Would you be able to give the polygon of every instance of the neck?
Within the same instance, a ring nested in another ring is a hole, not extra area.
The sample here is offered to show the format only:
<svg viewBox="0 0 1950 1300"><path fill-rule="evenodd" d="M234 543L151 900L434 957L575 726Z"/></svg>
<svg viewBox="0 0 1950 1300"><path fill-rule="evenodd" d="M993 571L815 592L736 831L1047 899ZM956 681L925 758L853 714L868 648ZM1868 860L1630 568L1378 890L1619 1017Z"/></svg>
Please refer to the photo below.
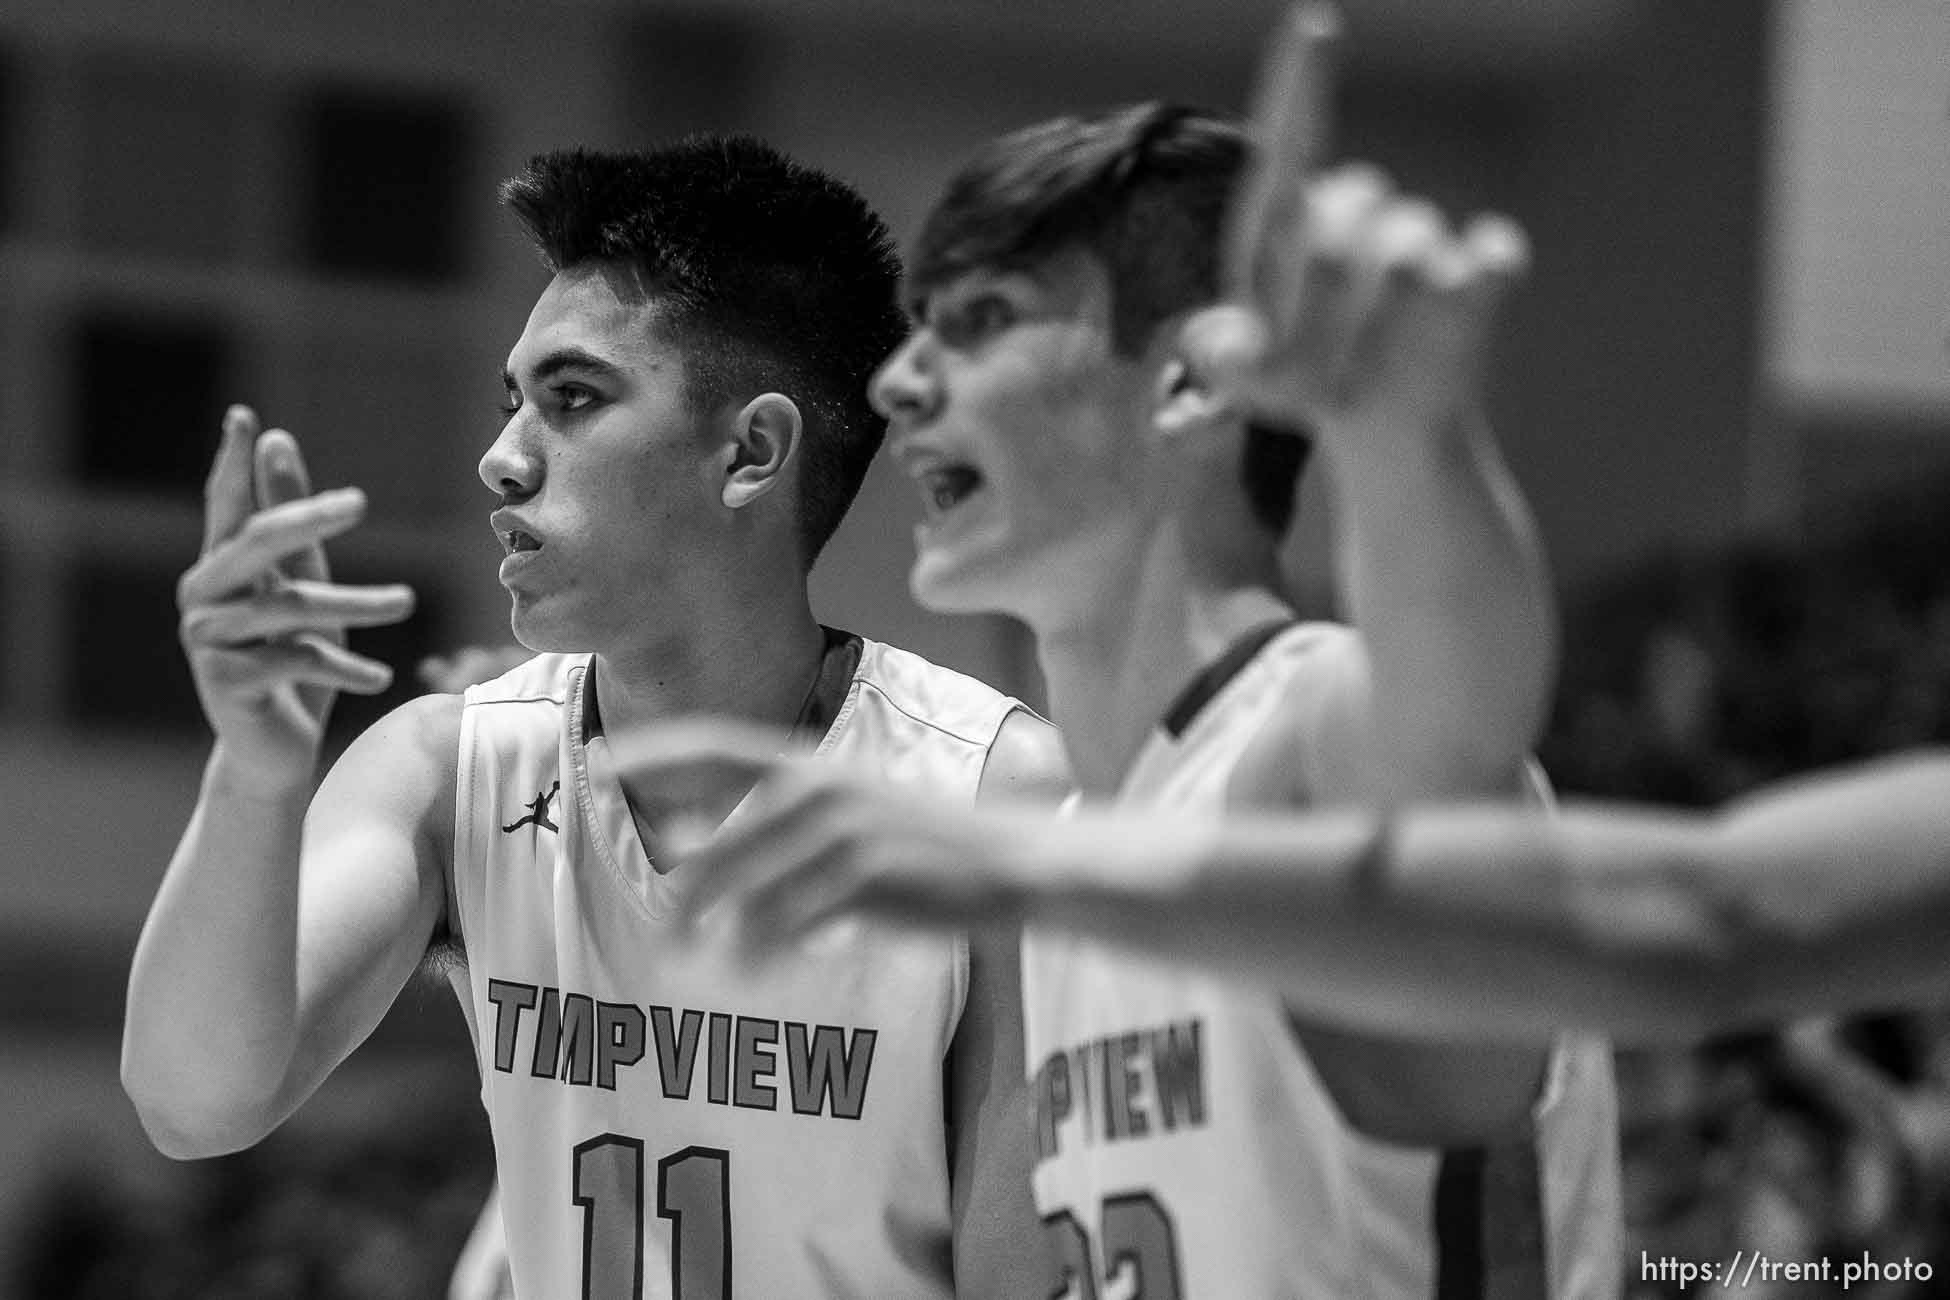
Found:
<svg viewBox="0 0 1950 1300"><path fill-rule="evenodd" d="M1093 576L1089 607L1049 616L1030 615L1055 722L1062 731L1078 783L1088 794L1107 795L1119 786L1148 735L1189 680L1249 629L1293 613L1281 594L1277 567L1272 556L1193 545L1175 521L1166 521L1119 573Z"/></svg>
<svg viewBox="0 0 1950 1300"><path fill-rule="evenodd" d="M794 593L718 602L704 611L694 606L668 631L625 649L598 652L594 658L594 683L603 729L611 735L682 715L713 713L786 729L798 715L822 660L823 638L801 583Z"/></svg>

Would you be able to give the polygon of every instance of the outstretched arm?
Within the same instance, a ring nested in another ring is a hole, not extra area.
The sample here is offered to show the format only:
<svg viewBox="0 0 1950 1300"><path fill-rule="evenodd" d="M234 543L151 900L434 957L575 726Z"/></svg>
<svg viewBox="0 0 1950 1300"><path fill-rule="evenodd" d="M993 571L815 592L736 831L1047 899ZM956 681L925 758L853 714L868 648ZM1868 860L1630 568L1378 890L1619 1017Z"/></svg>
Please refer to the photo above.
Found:
<svg viewBox="0 0 1950 1300"><path fill-rule="evenodd" d="M204 553L179 584L184 642L202 706L216 736L195 810L157 893L134 956L123 1039L122 1080L154 1142L179 1158L220 1153L253 1143L289 1114L377 1021L423 952L444 905L434 809L443 785L451 808L455 710L428 700L398 711L356 742L310 801L323 723L335 690L377 691L391 679L386 667L345 650L343 628L398 621L411 609L411 592L399 587L357 588L330 583L321 543L358 523L365 501L352 490L312 495L295 439L276 430L259 437L255 415L233 407L208 485Z"/></svg>
<svg viewBox="0 0 1950 1300"><path fill-rule="evenodd" d="M1631 1040L1689 1040L1724 1030L1819 1013L1941 1000L1950 979L1950 753L1916 754L1769 788L1711 816L1630 805L1582 804L1552 817L1491 805L1414 808L1391 820L1356 811L1301 819L1235 820L1189 830L1150 856L1149 886L1070 860L1040 876L1070 881L1042 891L1026 909L1057 923L1179 951L1279 983L1294 1002L1332 1019L1427 1035L1529 1037L1557 1027L1589 1027ZM1158 831L1130 822L1096 828L1123 844L1160 843Z"/></svg>
<svg viewBox="0 0 1950 1300"><path fill-rule="evenodd" d="M1275 988L1322 1021L1431 1038L1530 1041L1562 1028L1590 1028L1635 1041L1677 1041L1810 1014L1942 1001L1950 984L1950 751L1925 751L1771 787L1711 815L1627 804L1575 804L1552 816L1503 804L1413 806L1392 817L1364 809L1199 819L1087 808L1061 820L1024 805L949 810L858 783L830 764L778 758L761 740L718 729L674 732L632 753L643 771L736 761L767 781L764 814L700 847L698 908L737 907L747 932L776 942L846 913L943 926L1031 920L1234 974Z"/></svg>

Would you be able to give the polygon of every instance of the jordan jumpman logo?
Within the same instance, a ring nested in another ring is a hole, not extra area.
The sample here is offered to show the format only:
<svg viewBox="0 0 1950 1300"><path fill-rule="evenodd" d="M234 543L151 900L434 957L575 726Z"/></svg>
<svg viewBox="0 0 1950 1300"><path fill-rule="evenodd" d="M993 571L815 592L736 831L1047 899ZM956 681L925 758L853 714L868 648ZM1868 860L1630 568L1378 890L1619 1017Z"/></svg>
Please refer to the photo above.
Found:
<svg viewBox="0 0 1950 1300"><path fill-rule="evenodd" d="M546 793L538 794L537 798L526 805L529 809L528 814L501 828L504 833L512 833L527 824L534 824L540 828L559 834L559 827L548 818L548 805L559 791L560 783L558 779Z"/></svg>

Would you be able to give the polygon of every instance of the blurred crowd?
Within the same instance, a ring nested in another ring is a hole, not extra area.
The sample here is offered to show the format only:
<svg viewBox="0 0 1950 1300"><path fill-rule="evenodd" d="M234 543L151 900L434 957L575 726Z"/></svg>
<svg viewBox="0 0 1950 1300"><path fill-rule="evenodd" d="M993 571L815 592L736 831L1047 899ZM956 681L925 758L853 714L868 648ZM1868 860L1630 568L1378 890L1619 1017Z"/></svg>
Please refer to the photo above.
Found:
<svg viewBox="0 0 1950 1300"><path fill-rule="evenodd" d="M1566 611L1566 670L1544 758L1561 791L1709 806L1777 777L1924 743L1950 740L1950 486L1941 482L1785 545L1751 543L1706 555L1665 557L1575 600ZM1928 1263L1935 1276L1851 1287L1851 1297L1950 1295L1950 1007L1942 1013L1803 1024L1684 1051L1627 1051L1619 1057L1628 1226L1626 1291L1631 1300L1684 1294L1676 1277L1644 1266L1665 1258L1723 1263L1738 1249L1775 1259ZM230 1297L385 1300L438 1296L491 1178L485 1133L464 1059L366 1118L356 1137L299 1121L249 1153L137 1174L70 1163L8 1227L19 1235L12 1294L43 1300L223 1300ZM1827 1294L1820 1284L1753 1278L1741 1293L1754 1297Z"/></svg>
<svg viewBox="0 0 1950 1300"><path fill-rule="evenodd" d="M470 1059L414 1062L399 1070L400 1085L381 1106L358 1107L356 1115L322 1121L306 1112L254 1148L228 1157L176 1164L157 1156L120 1164L64 1159L44 1182L39 1198L7 1226L18 1236L15 1275L0 1293L24 1300L434 1300L445 1295L453 1266L492 1182L492 1158Z"/></svg>
<svg viewBox="0 0 1950 1300"><path fill-rule="evenodd" d="M1950 481L1927 483L1816 528L1794 545L1750 543L1707 555L1666 557L1593 592L1566 611L1566 670L1544 759L1562 791L1699 806L1718 805L1765 781L1922 744L1950 744ZM1935 1276L1851 1287L1850 1296L1950 1296L1950 1012L1816 1023L1716 1042L1698 1051L1633 1051L1619 1057L1628 1221L1627 1296L1682 1295L1678 1280L1643 1267L1647 1258L1726 1262L1738 1248L1784 1261L1926 1262ZM1840 1294L1840 1286L1754 1279L1745 1296Z"/></svg>

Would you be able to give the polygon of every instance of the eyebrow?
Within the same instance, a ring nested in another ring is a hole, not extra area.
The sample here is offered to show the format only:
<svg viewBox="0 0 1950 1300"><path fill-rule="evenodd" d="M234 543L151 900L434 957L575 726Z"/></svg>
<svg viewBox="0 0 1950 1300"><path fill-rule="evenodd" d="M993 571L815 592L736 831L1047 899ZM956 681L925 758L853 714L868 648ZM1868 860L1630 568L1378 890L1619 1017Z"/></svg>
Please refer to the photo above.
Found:
<svg viewBox="0 0 1950 1300"><path fill-rule="evenodd" d="M952 290L956 298L968 298L987 292L999 292L1004 283L1011 278L1022 278L1038 289L1047 289L1049 285L1043 262L1018 265L1004 264L977 264L948 277L933 282L918 291L910 288L907 292L907 311L916 324L925 321L928 305Z"/></svg>
<svg viewBox="0 0 1950 1300"><path fill-rule="evenodd" d="M547 354L532 367L532 382L542 384L566 371L576 371L590 373L600 376L620 376L622 372L616 364L578 347L564 347ZM519 387L514 373L504 365L502 372L503 384L511 390Z"/></svg>

